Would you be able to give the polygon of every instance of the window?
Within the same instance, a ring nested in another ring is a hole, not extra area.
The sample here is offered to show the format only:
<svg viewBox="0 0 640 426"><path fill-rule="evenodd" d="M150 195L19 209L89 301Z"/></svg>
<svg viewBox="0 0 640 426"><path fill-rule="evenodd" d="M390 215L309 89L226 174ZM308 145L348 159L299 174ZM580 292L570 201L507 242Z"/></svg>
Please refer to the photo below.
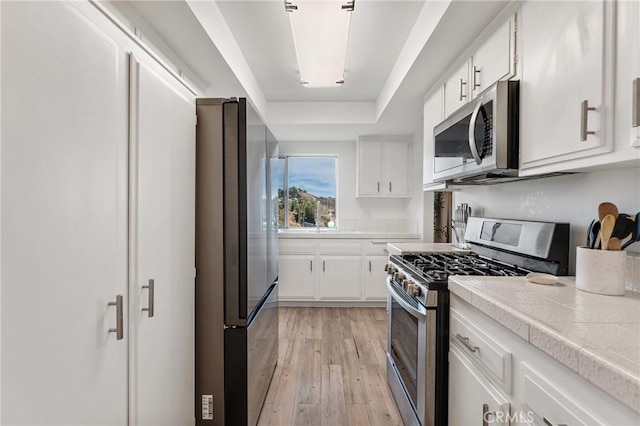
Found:
<svg viewBox="0 0 640 426"><path fill-rule="evenodd" d="M332 156L287 156L282 158L283 162L282 175L282 186L279 192L279 227L292 229L318 226L322 228L333 229L337 228L336 184L337 158Z"/></svg>

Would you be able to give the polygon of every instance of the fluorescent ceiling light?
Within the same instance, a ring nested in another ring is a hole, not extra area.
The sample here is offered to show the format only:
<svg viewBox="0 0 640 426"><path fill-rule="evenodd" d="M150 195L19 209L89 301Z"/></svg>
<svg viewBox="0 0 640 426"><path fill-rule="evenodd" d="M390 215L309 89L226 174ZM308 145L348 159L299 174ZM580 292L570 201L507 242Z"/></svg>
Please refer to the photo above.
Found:
<svg viewBox="0 0 640 426"><path fill-rule="evenodd" d="M344 70L351 13L354 9L355 0L351 1L321 0L295 0L295 2L289 2L285 0L285 8L289 15L300 72L301 83L306 87L315 88L337 87L342 85L344 81Z"/></svg>

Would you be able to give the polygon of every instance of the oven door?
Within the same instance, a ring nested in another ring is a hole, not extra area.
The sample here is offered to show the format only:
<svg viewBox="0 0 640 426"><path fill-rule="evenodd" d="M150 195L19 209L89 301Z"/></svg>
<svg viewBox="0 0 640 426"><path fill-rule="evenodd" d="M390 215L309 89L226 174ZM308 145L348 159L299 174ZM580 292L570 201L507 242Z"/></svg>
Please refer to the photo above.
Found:
<svg viewBox="0 0 640 426"><path fill-rule="evenodd" d="M497 166L494 145L495 136L494 129L495 88L486 92L476 100L465 105L455 112L448 118L434 128L434 181L440 181L471 176L495 170Z"/></svg>
<svg viewBox="0 0 640 426"><path fill-rule="evenodd" d="M393 371L388 373L391 388L398 407L406 424L416 424L412 420L417 417L421 425L434 425L435 389L435 360L436 344L435 333L436 317L434 309L427 309L404 291L395 281L388 276L387 280L388 298L388 352L389 364ZM401 390L393 384L397 379L401 385ZM409 406L414 413L407 413L405 407Z"/></svg>

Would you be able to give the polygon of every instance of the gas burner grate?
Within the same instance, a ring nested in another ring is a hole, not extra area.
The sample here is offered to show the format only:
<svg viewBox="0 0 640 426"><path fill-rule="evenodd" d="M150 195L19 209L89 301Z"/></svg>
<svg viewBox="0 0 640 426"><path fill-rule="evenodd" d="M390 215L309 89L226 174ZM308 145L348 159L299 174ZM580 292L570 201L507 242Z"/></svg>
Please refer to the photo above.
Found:
<svg viewBox="0 0 640 426"><path fill-rule="evenodd" d="M400 264L407 266L415 273L429 282L446 282L449 275L501 276L508 276L512 277L525 275L530 271L511 265L506 264L490 259L482 257L474 253L431 253L429 254L413 254L398 256Z"/></svg>

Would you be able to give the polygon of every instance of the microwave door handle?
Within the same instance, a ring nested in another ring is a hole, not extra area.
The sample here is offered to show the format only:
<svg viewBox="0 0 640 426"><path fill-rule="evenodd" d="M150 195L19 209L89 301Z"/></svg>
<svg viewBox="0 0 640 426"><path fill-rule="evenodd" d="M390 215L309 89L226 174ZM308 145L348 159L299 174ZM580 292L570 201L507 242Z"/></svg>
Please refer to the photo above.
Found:
<svg viewBox="0 0 640 426"><path fill-rule="evenodd" d="M482 160L479 154L477 149L475 135L475 131L476 123L478 118L479 112L482 106L482 100L478 102L478 103L474 109L471 118L469 126L469 145L471 153L476 163L476 164L480 165Z"/></svg>

